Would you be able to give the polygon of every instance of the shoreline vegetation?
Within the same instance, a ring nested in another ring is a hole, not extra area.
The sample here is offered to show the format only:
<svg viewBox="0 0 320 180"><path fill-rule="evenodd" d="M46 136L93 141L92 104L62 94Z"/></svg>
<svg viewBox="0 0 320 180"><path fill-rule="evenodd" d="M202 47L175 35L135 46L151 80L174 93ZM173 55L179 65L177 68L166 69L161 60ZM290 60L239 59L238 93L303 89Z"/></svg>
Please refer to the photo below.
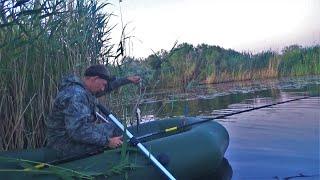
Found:
<svg viewBox="0 0 320 180"><path fill-rule="evenodd" d="M163 50L143 59L126 58L123 64L124 68L133 74L141 74L142 71L146 77L151 83L160 82L155 86L164 88L173 87L179 87L186 88L193 85L200 84L212 84L239 81L265 79L268 78L276 78L296 76L315 75L320 75L320 45L309 47L304 47L297 45L293 45L286 47L279 53L270 50L254 54L244 52L240 53L231 49L225 49L221 47L204 44L196 46L183 42L169 52Z"/></svg>
<svg viewBox="0 0 320 180"><path fill-rule="evenodd" d="M81 74L89 64L101 63L108 64L109 68L118 76L139 75L143 78L143 84L150 93L158 89L175 88L180 88L182 92L193 86L201 84L260 79L293 76L320 75L320 45L305 47L294 45L284 48L281 53L267 51L256 54L248 52L238 52L231 49L225 49L221 47L203 44L196 46L185 43L180 44L168 51L160 51L144 59L137 59L124 56L125 52L124 46L126 38L122 37L117 51L113 51L115 45L110 43L110 34L113 28L109 23L112 14L103 10L109 3L99 3L95 1L82 0L78 1L72 0L62 1L50 0L40 0L18 1L5 0L0 3L0 8L2 12L0 19L0 135L0 151L8 150L43 147L46 141L45 134L45 121L50 111L61 77L71 72ZM107 102L111 99L118 99L118 104L125 104L136 96L140 88L133 86L123 88L105 98ZM127 113L124 106L116 114Z"/></svg>

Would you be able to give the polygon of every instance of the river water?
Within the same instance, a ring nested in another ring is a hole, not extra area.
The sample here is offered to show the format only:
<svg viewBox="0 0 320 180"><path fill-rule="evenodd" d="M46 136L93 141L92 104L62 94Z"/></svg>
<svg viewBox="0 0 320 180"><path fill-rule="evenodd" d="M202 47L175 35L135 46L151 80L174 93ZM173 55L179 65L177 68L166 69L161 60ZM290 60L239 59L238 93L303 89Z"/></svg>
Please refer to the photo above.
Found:
<svg viewBox="0 0 320 180"><path fill-rule="evenodd" d="M203 85L187 89L182 93L178 90L163 90L143 95L144 99L144 103L139 107L142 111L142 116L145 121L153 120L155 118L160 118L182 116L193 116L203 118L212 118L253 108L308 96L308 98L289 102L247 112L237 114L221 119L214 119L223 125L227 130L230 136L230 143L225 156L232 168L232 179L320 179L319 164L320 160L319 156L320 148L319 140L320 103L320 76L313 76L311 77L288 78L232 83L226 83L211 85Z"/></svg>

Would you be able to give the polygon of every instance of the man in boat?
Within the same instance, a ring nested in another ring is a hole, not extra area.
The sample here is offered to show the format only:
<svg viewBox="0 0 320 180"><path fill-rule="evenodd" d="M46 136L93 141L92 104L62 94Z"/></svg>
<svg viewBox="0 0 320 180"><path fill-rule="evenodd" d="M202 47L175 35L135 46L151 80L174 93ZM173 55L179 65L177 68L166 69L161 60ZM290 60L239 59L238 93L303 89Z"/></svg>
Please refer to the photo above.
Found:
<svg viewBox="0 0 320 180"><path fill-rule="evenodd" d="M64 78L59 86L59 91L56 98L55 98L51 114L46 122L47 128L47 147L57 150L61 156L67 156L95 151L104 147L116 148L122 145L122 140L121 133L116 133L117 131L112 123L103 123L96 117L95 113L97 109L98 97L115 89L125 84L134 83L136 84L140 82L140 76L131 76L123 78L113 78L107 68L103 65L92 65L86 69L84 76L82 79L74 75L70 75Z"/></svg>

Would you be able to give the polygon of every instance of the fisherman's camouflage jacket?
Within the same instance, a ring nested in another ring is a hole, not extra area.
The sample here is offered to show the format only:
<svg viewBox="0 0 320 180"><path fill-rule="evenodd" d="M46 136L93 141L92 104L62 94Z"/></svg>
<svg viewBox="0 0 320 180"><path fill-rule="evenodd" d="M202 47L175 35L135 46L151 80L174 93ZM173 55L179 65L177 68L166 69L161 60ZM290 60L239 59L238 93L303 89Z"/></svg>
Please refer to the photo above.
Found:
<svg viewBox="0 0 320 180"><path fill-rule="evenodd" d="M85 87L83 83L79 77L71 75L63 79L59 87L59 91L55 99L52 111L46 122L47 130L47 147L57 150L61 156L67 156L89 152L96 150L104 146L108 143L108 137L113 137L115 129L113 124L99 121L96 117L95 113L97 109L96 105L98 101L96 97L91 94ZM128 79L123 78L113 81L113 84L109 84L107 91L110 91L122 85L129 83Z"/></svg>

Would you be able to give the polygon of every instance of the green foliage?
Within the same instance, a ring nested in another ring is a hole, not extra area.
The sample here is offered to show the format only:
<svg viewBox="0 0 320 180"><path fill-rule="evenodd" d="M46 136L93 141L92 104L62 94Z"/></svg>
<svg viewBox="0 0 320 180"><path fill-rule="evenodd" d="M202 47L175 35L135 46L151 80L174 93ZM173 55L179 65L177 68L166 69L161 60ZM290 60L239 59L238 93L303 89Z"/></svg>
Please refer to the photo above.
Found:
<svg viewBox="0 0 320 180"><path fill-rule="evenodd" d="M281 56L281 60L278 68L280 75L284 76L288 76L293 75L291 76L309 75L307 74L314 75L319 74L320 54L320 46L316 46L308 48L303 48L299 46L295 45L287 47L283 51L283 55Z"/></svg>
<svg viewBox="0 0 320 180"><path fill-rule="evenodd" d="M102 9L108 4L90 0L39 0L19 1L3 0L0 4L1 13L0 22L0 105L1 109L0 116L0 133L1 137L0 148L4 150L43 146L45 142L45 133L44 122L51 107L53 98L56 94L58 82L63 75L70 72L81 73L86 66L91 63L104 62L108 62L109 49L113 46L109 45L108 38L111 28L106 27L110 17L111 16Z"/></svg>
<svg viewBox="0 0 320 180"><path fill-rule="evenodd" d="M186 88L195 83L214 83L230 81L246 80L266 78L272 78L282 76L290 76L311 75L320 74L319 67L320 60L319 55L320 46L317 46L305 48L295 45L287 47L283 50L282 54L270 51L262 52L254 55L249 53L240 53L230 49L226 50L218 46L211 46L204 44L199 45L196 47L186 43L184 43L179 45L169 52L162 51L150 56L143 61L139 61L141 65L148 64L150 69L154 70L155 75L151 76L154 78L149 81L152 82L162 82L157 85L163 88L176 87Z"/></svg>

